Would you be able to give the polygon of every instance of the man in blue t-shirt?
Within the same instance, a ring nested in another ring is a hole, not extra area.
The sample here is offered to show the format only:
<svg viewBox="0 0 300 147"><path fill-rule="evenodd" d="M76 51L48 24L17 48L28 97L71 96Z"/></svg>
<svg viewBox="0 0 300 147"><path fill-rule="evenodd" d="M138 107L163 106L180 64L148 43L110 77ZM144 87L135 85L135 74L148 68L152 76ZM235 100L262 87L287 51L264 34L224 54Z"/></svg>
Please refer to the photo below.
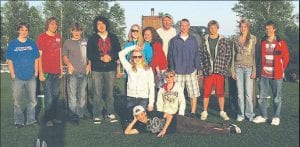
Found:
<svg viewBox="0 0 300 147"><path fill-rule="evenodd" d="M26 125L36 125L37 123L35 116L36 96L35 98L36 86L36 78L38 74L38 62L39 54L37 46L34 41L28 38L29 30L29 26L26 22L22 22L18 24L17 30L18 32L18 38L14 39L9 43L6 55L9 70L12 81L12 93L14 101L14 112L15 124L16 128L20 128L20 127L24 126L25 122L24 116L22 108L22 98L26 98L27 105L26 103L27 108L26 113L27 111ZM22 91L23 89L27 91L23 95Z"/></svg>

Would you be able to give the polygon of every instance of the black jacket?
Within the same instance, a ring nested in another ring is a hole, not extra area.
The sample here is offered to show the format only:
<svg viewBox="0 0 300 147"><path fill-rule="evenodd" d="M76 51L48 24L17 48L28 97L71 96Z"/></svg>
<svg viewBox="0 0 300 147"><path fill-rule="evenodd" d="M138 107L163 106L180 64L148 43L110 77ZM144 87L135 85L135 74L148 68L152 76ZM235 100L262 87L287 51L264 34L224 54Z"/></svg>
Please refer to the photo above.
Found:
<svg viewBox="0 0 300 147"><path fill-rule="evenodd" d="M87 57L90 61L91 59L91 70L93 71L102 72L115 71L116 69L116 62L118 59L118 53L121 49L119 41L116 35L112 34L113 33L108 33L108 37L110 38L111 44L111 48L108 54L110 55L112 59L110 62L106 63L100 60L101 54L99 51L98 46L98 41L100 37L97 33L95 33L88 39L87 46Z"/></svg>

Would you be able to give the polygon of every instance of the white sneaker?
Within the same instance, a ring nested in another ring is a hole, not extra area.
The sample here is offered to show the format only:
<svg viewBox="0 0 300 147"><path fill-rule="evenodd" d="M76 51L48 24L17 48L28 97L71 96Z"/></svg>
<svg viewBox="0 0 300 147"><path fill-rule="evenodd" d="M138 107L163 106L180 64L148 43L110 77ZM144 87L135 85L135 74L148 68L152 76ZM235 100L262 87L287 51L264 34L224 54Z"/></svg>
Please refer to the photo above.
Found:
<svg viewBox="0 0 300 147"><path fill-rule="evenodd" d="M268 120L267 119L261 116L258 116L254 118L253 121L255 123L264 123Z"/></svg>
<svg viewBox="0 0 300 147"><path fill-rule="evenodd" d="M96 124L101 124L101 119L99 118L94 118L93 123Z"/></svg>
<svg viewBox="0 0 300 147"><path fill-rule="evenodd" d="M229 120L230 119L227 114L226 112L222 111L220 111L220 117L224 119L225 120Z"/></svg>
<svg viewBox="0 0 300 147"><path fill-rule="evenodd" d="M280 118L276 117L275 116L272 120L271 125L273 125L278 126L280 123Z"/></svg>
<svg viewBox="0 0 300 147"><path fill-rule="evenodd" d="M115 115L113 114L109 114L108 116L107 114L108 121L112 123L117 122L119 121L117 120Z"/></svg>
<svg viewBox="0 0 300 147"><path fill-rule="evenodd" d="M231 124L230 123L229 128L230 133L241 133L241 129L236 125L235 124Z"/></svg>
<svg viewBox="0 0 300 147"><path fill-rule="evenodd" d="M200 120L201 119L202 120L206 120L208 116L208 115L207 111L203 111L201 114Z"/></svg>
<svg viewBox="0 0 300 147"><path fill-rule="evenodd" d="M238 115L237 120L239 122L240 122L244 120L244 118L243 117L239 117Z"/></svg>

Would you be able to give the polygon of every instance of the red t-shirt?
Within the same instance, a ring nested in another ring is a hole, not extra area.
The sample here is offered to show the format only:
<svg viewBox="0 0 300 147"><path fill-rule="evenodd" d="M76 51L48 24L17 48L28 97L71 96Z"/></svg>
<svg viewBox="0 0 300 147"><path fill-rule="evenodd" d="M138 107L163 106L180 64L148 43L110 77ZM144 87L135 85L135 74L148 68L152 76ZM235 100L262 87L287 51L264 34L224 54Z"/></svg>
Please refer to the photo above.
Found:
<svg viewBox="0 0 300 147"><path fill-rule="evenodd" d="M164 53L162 48L162 44L158 42L154 43L152 47L153 50L153 54L152 59L150 63L151 64L149 64L153 71L156 71L156 67L158 66L160 70L166 70L168 66L167 58L166 57Z"/></svg>
<svg viewBox="0 0 300 147"><path fill-rule="evenodd" d="M37 37L37 45L39 50L42 51L42 55L41 56L42 60L42 64L43 72L46 73L59 74L61 71L60 65L60 61L61 55L60 57L60 52L62 45L61 41L62 37L58 34L57 34L54 36L49 36L48 34L44 33L43 33Z"/></svg>

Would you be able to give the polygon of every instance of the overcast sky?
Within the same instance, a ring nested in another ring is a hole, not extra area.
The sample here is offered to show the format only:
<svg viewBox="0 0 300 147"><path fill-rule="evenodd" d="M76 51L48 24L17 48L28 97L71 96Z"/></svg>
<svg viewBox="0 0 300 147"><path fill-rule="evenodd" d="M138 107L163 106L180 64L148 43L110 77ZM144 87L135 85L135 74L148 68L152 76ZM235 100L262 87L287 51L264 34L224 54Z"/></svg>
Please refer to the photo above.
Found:
<svg viewBox="0 0 300 147"><path fill-rule="evenodd" d="M175 23L183 18L186 18L190 20L192 26L206 26L208 22L213 19L218 21L220 25L220 33L224 35L230 35L234 34L237 29L237 20L239 20L235 13L231 10L238 1L117 1L125 11L125 19L127 27L125 35L129 29L131 25L136 23L141 25L142 16L151 16L151 8L154 8L154 15L158 15L159 12L168 13L172 15ZM299 1L293 1L294 10L293 14L299 13ZM41 1L31 1L29 5L41 5ZM5 2L1 1L1 5Z"/></svg>

